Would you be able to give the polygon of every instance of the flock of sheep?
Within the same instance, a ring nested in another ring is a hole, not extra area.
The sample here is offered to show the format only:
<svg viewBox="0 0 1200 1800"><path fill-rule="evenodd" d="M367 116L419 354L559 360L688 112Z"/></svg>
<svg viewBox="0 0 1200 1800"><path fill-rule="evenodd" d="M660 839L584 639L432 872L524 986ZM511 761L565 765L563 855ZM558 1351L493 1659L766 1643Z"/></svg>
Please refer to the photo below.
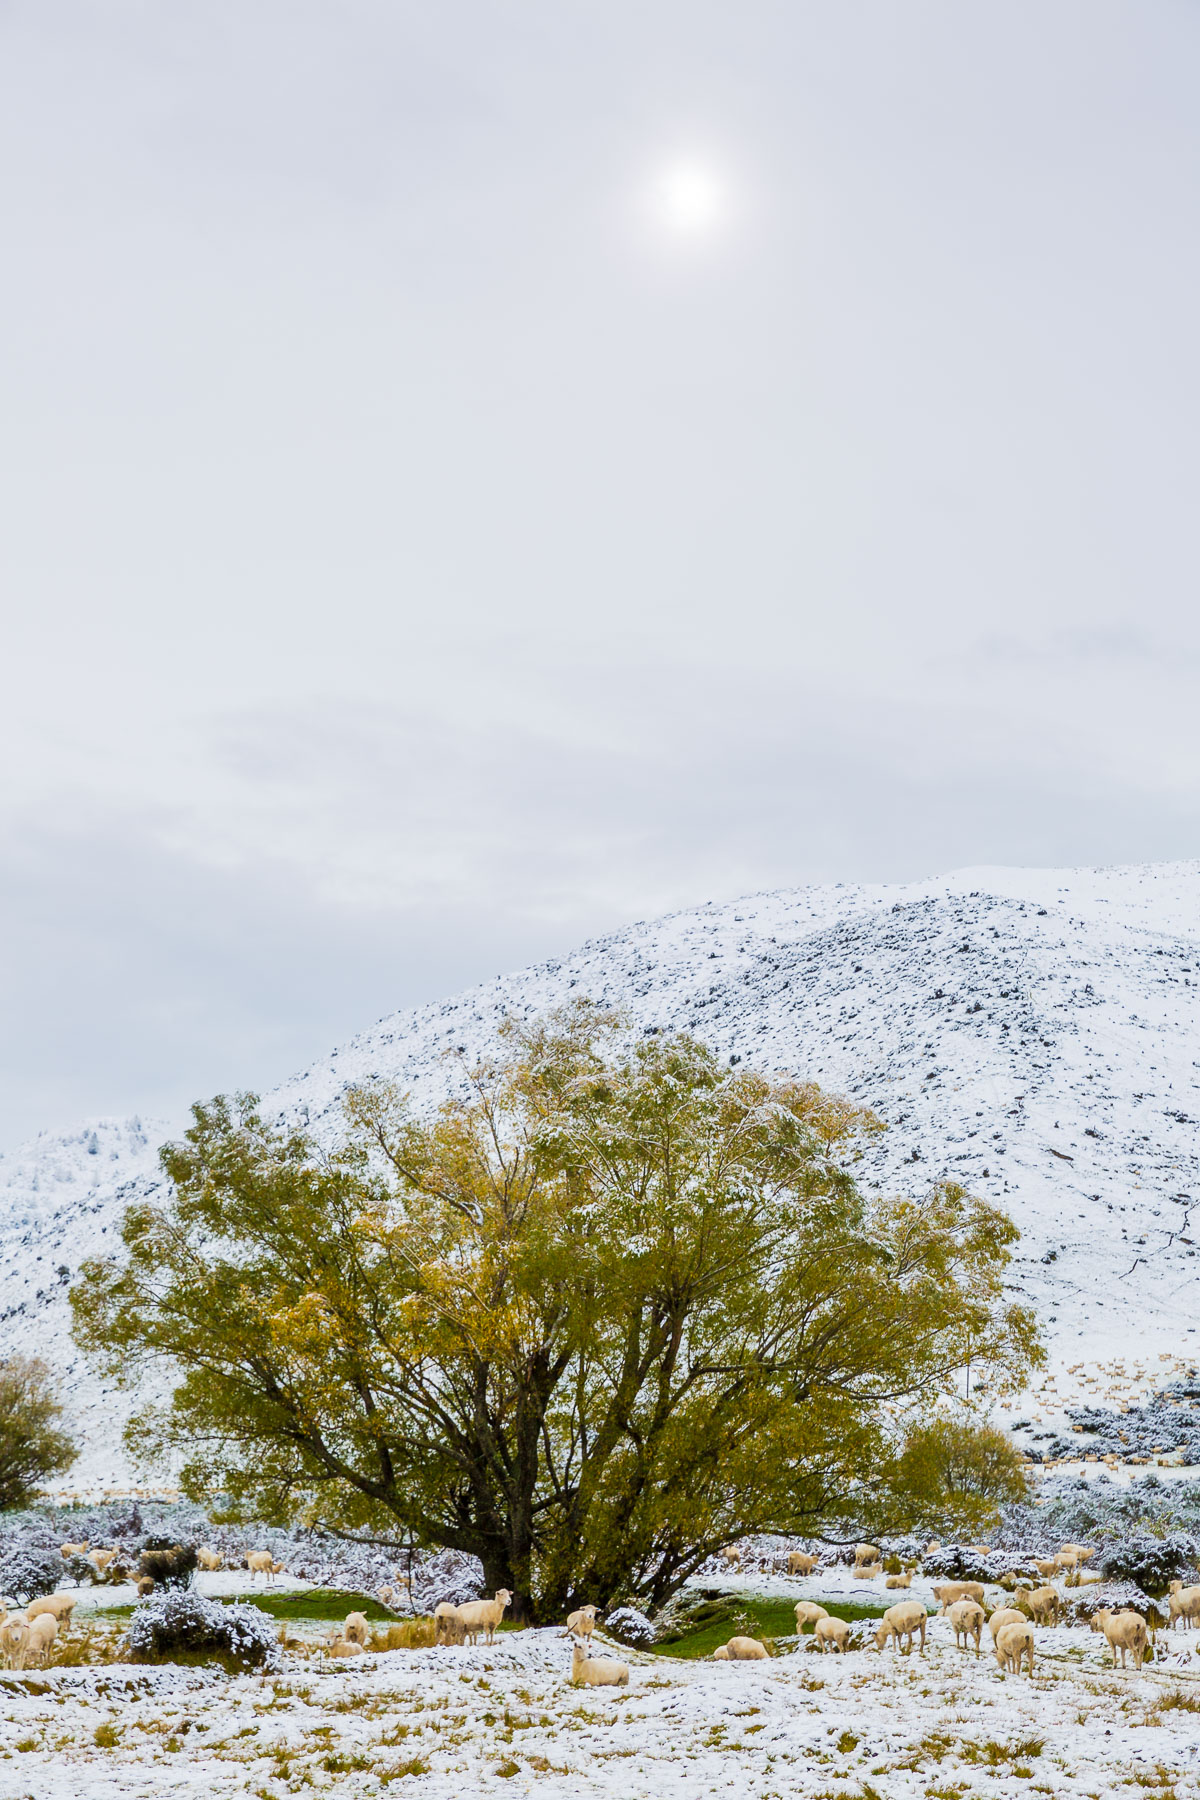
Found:
<svg viewBox="0 0 1200 1800"><path fill-rule="evenodd" d="M985 1623L990 1631L997 1663L1004 1672L1019 1674L1024 1665L1033 1674L1035 1644L1033 1623L1057 1623L1062 1598L1048 1578L1059 1574L1075 1575L1095 1553L1094 1547L1070 1543L1062 1545L1054 1558L1033 1562L1046 1586L1016 1591L1022 1605L997 1607L990 1614L985 1611L983 1583L972 1581L947 1582L932 1589L942 1615L949 1617L957 1647L968 1649L972 1641L978 1658ZM1116 1667L1118 1652L1124 1668L1131 1653L1135 1668L1144 1661L1150 1634L1146 1620L1134 1610L1099 1609L1093 1616L1090 1628L1105 1635ZM890 1642L910 1653L916 1639L924 1650L928 1610L922 1603L910 1599L887 1608L874 1635L875 1648L882 1652ZM809 1624L820 1650L847 1653L850 1634L848 1625L815 1602L801 1601L795 1607L798 1635ZM1169 1589L1170 1624L1200 1622L1200 1586L1187 1587L1175 1580ZM737 1636L713 1652L715 1660L760 1660L769 1655L764 1645L753 1639ZM857 1545L853 1572L863 1579L884 1575L881 1550L873 1544ZM788 1574L808 1576L816 1569L817 1558L795 1551L788 1556ZM902 1589L911 1586L912 1569L886 1576L887 1589ZM721 1552L728 1566L739 1567L742 1556L735 1546ZM980 1557L990 1553L987 1546L974 1546ZM925 1554L937 1553L940 1544L930 1543Z"/></svg>
<svg viewBox="0 0 1200 1800"><path fill-rule="evenodd" d="M983 1583L953 1580L932 1588L941 1614L949 1618L957 1647L979 1654L986 1624L1001 1671L1033 1674L1035 1649L1034 1624L1055 1624L1060 1616L1061 1597L1049 1578L1064 1574L1076 1578L1095 1550L1082 1544L1063 1544L1053 1559L1034 1561L1045 1586L1017 1590L1020 1603L985 1611ZM60 1592L36 1600L10 1616L0 1602L0 1658L10 1669L47 1661L60 1630L69 1630L76 1595ZM491 1598L436 1606L433 1623L436 1644L492 1643L513 1594L502 1588ZM589 1604L569 1614L564 1631L572 1640L571 1683L589 1685L628 1685L631 1671L625 1661L590 1654L598 1607ZM1092 1618L1092 1629L1103 1633L1116 1663L1142 1665L1151 1631L1139 1612L1101 1609ZM61 1545L64 1561L86 1556L101 1580L135 1577L141 1595L155 1587L154 1572L184 1550L143 1553L138 1574L119 1562L116 1549L92 1549L87 1543ZM928 1609L911 1598L892 1605L884 1613L873 1636L876 1649L925 1647ZM794 1606L798 1635L809 1625L820 1652L848 1653L851 1627L818 1603L804 1599ZM364 1655L370 1642L369 1622L360 1610L330 1631L325 1644L331 1657L348 1658ZM1168 1600L1170 1624L1200 1624L1200 1588L1173 1581ZM758 1661L770 1655L758 1639L736 1634L712 1652L714 1661ZM885 1575L880 1548L862 1543L856 1547L854 1573L863 1579ZM244 1559L252 1577L270 1578L286 1572L268 1551L250 1551ZM805 1552L791 1552L786 1560L789 1576L811 1576L818 1560ZM207 1547L197 1550L197 1565L210 1572L223 1568L221 1553ZM377 1595L388 1607L408 1589L408 1578L398 1573L399 1588L379 1587ZM912 1569L885 1576L889 1590L910 1587ZM721 1553L731 1569L740 1566L741 1553L733 1546Z"/></svg>

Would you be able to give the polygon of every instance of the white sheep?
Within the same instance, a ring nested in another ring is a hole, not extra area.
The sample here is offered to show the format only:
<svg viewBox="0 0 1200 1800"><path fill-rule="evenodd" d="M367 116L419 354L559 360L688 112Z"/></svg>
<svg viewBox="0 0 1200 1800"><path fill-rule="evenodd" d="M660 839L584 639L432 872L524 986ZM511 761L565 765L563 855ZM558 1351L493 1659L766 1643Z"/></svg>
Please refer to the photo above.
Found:
<svg viewBox="0 0 1200 1800"><path fill-rule="evenodd" d="M817 1566L817 1557L801 1552L792 1552L788 1554L787 1568L789 1576L810 1576Z"/></svg>
<svg viewBox="0 0 1200 1800"><path fill-rule="evenodd" d="M197 1552L197 1559L199 1567L206 1571L220 1571L223 1566L223 1558L220 1552L214 1548L208 1547L200 1547Z"/></svg>
<svg viewBox="0 0 1200 1800"><path fill-rule="evenodd" d="M939 1603L939 1609L942 1614L946 1614L952 1604L963 1598L970 1598L982 1604L984 1596L984 1589L982 1583L971 1581L946 1583L932 1588L932 1593Z"/></svg>
<svg viewBox="0 0 1200 1800"><path fill-rule="evenodd" d="M593 1633L598 1609L596 1605L590 1604L571 1613L566 1622L566 1630L569 1635L577 1636L586 1640Z"/></svg>
<svg viewBox="0 0 1200 1800"><path fill-rule="evenodd" d="M813 1637L818 1644L822 1653L832 1650L845 1654L848 1648L849 1638L849 1626L846 1621L831 1615L817 1620L814 1626Z"/></svg>
<svg viewBox="0 0 1200 1800"><path fill-rule="evenodd" d="M828 1617L827 1609L817 1603L809 1601L801 1601L796 1604L794 1611L797 1624L797 1632L802 1633L804 1626L808 1624L814 1624L821 1619Z"/></svg>
<svg viewBox="0 0 1200 1800"><path fill-rule="evenodd" d="M394 1589L389 1585L384 1584L376 1588L375 1595L384 1606L391 1607L394 1596Z"/></svg>
<svg viewBox="0 0 1200 1800"><path fill-rule="evenodd" d="M348 1614L344 1623L342 1635L347 1642L355 1643L365 1647L369 1641L369 1626L364 1614L360 1611L355 1611Z"/></svg>
<svg viewBox="0 0 1200 1800"><path fill-rule="evenodd" d="M741 1559L741 1550L736 1546L726 1546L720 1552L721 1556L730 1568L740 1567Z"/></svg>
<svg viewBox="0 0 1200 1800"><path fill-rule="evenodd" d="M574 1685L628 1685L630 1678L629 1664L610 1658L590 1658L586 1646L577 1640L573 1647L570 1681Z"/></svg>
<svg viewBox="0 0 1200 1800"><path fill-rule="evenodd" d="M764 1645L757 1640L742 1636L734 1636L721 1648L723 1655L718 1657L716 1651L713 1656L720 1660L765 1660L769 1658L769 1653Z"/></svg>
<svg viewBox="0 0 1200 1800"><path fill-rule="evenodd" d="M994 1644L1000 1630L1007 1624L1023 1624L1028 1622L1025 1614L1020 1610L1014 1607L999 1607L989 1616L988 1625Z"/></svg>
<svg viewBox="0 0 1200 1800"><path fill-rule="evenodd" d="M15 1669L23 1666L30 1628L28 1619L21 1613L15 1613L6 1619L0 1627L0 1654L9 1668Z"/></svg>
<svg viewBox="0 0 1200 1800"><path fill-rule="evenodd" d="M970 1638L974 1638L977 1659L980 1654L980 1643L985 1617L983 1609L976 1600L965 1598L951 1604L948 1615L954 1630L956 1646L964 1649L968 1648Z"/></svg>
<svg viewBox="0 0 1200 1800"><path fill-rule="evenodd" d="M435 1642L440 1645L461 1645L465 1640L465 1631L456 1606L448 1601L444 1601L437 1604L434 1612L435 1632Z"/></svg>
<svg viewBox="0 0 1200 1800"><path fill-rule="evenodd" d="M29 1603L25 1610L27 1617L31 1620L42 1614L51 1614L59 1624L65 1627L70 1625L73 1609L76 1603L76 1595L59 1592L48 1596L43 1596Z"/></svg>
<svg viewBox="0 0 1200 1800"><path fill-rule="evenodd" d="M492 1599L469 1602L456 1608L456 1614L464 1629L468 1640L474 1645L481 1630L486 1633L485 1643L494 1643L495 1632L501 1621L503 1614L513 1597L509 1590L499 1589Z"/></svg>
<svg viewBox="0 0 1200 1800"><path fill-rule="evenodd" d="M907 1571L901 1574L887 1576L885 1584L886 1590L901 1590L908 1589L911 1585L911 1571Z"/></svg>
<svg viewBox="0 0 1200 1800"><path fill-rule="evenodd" d="M1106 1608L1098 1611L1092 1618L1091 1629L1103 1633L1112 1652L1114 1669L1116 1665L1118 1648L1121 1654L1121 1667L1127 1667L1126 1656L1130 1650L1134 1653L1135 1666L1140 1668L1144 1660L1148 1639L1146 1621L1138 1614L1129 1609L1116 1612Z"/></svg>
<svg viewBox="0 0 1200 1800"><path fill-rule="evenodd" d="M42 1613L30 1621L25 1652L26 1661L35 1657L40 1661L45 1661L56 1638L58 1629L57 1619L51 1613Z"/></svg>
<svg viewBox="0 0 1200 1800"><path fill-rule="evenodd" d="M1187 1630L1189 1623L1200 1623L1200 1586L1193 1586L1184 1587L1181 1582L1176 1581L1171 1584L1168 1603L1169 1615L1169 1623L1173 1628L1177 1618L1182 1621L1182 1629Z"/></svg>
<svg viewBox="0 0 1200 1800"><path fill-rule="evenodd" d="M1002 1671L1020 1674L1023 1657L1028 1657L1028 1672L1032 1677L1034 1658L1034 1628L1027 1622L1005 1624L995 1635L995 1648L996 1660Z"/></svg>
<svg viewBox="0 0 1200 1800"><path fill-rule="evenodd" d="M1051 1586L1046 1586L1039 1589L1023 1592L1018 1596L1023 1599L1033 1619L1040 1623L1056 1624L1059 1614L1061 1600L1057 1590Z"/></svg>
<svg viewBox="0 0 1200 1800"><path fill-rule="evenodd" d="M328 1654L332 1657L341 1659L360 1656L365 1654L364 1647L359 1643L342 1638L337 1638L328 1645Z"/></svg>
<svg viewBox="0 0 1200 1800"><path fill-rule="evenodd" d="M881 1562L882 1553L878 1547L870 1544L861 1543L856 1546L854 1568L856 1574L861 1572L864 1567L872 1566Z"/></svg>
<svg viewBox="0 0 1200 1800"><path fill-rule="evenodd" d="M262 1573L267 1579L268 1586L272 1575L277 1571L273 1555L268 1551L251 1551L246 1553L246 1564L253 1577Z"/></svg>
<svg viewBox="0 0 1200 1800"><path fill-rule="evenodd" d="M1045 1580L1049 1580L1061 1571L1061 1566L1057 1557L1049 1560L1033 1558L1034 1566L1041 1577Z"/></svg>
<svg viewBox="0 0 1200 1800"><path fill-rule="evenodd" d="M75 1557L85 1556L89 1548L89 1541L77 1544L65 1543L60 1546L61 1554L64 1560L69 1560Z"/></svg>
<svg viewBox="0 0 1200 1800"><path fill-rule="evenodd" d="M118 1554L115 1548L106 1550L97 1548L89 1551L87 1559L93 1566L98 1576L103 1576Z"/></svg>
<svg viewBox="0 0 1200 1800"><path fill-rule="evenodd" d="M911 1653L914 1637L919 1633L922 1653L925 1646L927 1613L925 1606L918 1602L910 1600L890 1607L885 1612L875 1635L876 1647L882 1652L890 1638L894 1638L898 1646L902 1636L906 1641L903 1654Z"/></svg>

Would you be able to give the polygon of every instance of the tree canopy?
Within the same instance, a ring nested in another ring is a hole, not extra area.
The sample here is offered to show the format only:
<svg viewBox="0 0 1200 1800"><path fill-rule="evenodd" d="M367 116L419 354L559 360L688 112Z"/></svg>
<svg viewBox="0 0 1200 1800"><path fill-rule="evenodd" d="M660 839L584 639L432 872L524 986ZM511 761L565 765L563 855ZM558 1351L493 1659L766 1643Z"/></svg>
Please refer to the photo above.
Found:
<svg viewBox="0 0 1200 1800"><path fill-rule="evenodd" d="M905 1443L968 1363L999 1381L1021 1377L1041 1355L1031 1314L1005 1300L1001 1280L1017 1231L1001 1211L947 1183L917 1198L868 1198L854 1185L852 1160L878 1120L812 1085L728 1067L689 1035L625 1038L616 1022L582 1002L528 1026L509 1026L494 1059L460 1073L459 1092L428 1118L383 1080L351 1090L337 1146L265 1123L251 1095L197 1106L186 1139L162 1152L172 1201L132 1206L123 1224L124 1257L88 1263L73 1294L78 1340L125 1380L149 1357L166 1357L182 1375L170 1404L132 1422L130 1443L183 1458L182 1486L195 1496L223 1493L232 1509L477 1554L490 1586L508 1585L526 1616L555 1617L567 1602L629 1598L657 1606L718 1546L753 1532L818 1532L839 1520L895 1529L919 1516L922 1480L952 1512L943 1456L904 1456Z"/></svg>

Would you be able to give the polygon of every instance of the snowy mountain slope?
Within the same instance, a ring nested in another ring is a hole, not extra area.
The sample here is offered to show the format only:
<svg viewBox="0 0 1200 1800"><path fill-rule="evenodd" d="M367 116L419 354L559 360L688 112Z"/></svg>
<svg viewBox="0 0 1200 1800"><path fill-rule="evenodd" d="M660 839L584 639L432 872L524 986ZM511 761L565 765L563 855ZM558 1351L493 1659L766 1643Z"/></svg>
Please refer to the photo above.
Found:
<svg viewBox="0 0 1200 1800"><path fill-rule="evenodd" d="M910 1188L947 1175L1004 1202L1023 1231L1015 1282L1038 1306L1060 1367L1126 1357L1135 1386L1150 1356L1191 1354L1197 1261L1191 1221L1200 1186L1200 863L1079 871L977 869L910 886L831 886L757 895L728 906L706 906L630 928L446 1001L389 1017L287 1082L265 1102L270 1112L334 1132L344 1087L373 1074L393 1077L430 1105L461 1078L455 1050L483 1051L505 1014L531 1015L575 993L625 1008L636 1030L690 1028L723 1055L810 1077L874 1107L890 1126L860 1168L872 1188ZM113 1170L121 1178L47 1212L42 1183L35 1227L13 1224L34 1206L17 1181L0 1188L11 1214L0 1209L0 1316L26 1321L36 1340L67 1364L77 1361L65 1337L64 1287L36 1284L30 1258L74 1267L108 1231L129 1196L120 1183L148 1178L129 1163ZM91 1421L110 1416L77 1365L72 1378L94 1442L92 1465L118 1467ZM28 1170L41 1166L33 1145L16 1159Z"/></svg>

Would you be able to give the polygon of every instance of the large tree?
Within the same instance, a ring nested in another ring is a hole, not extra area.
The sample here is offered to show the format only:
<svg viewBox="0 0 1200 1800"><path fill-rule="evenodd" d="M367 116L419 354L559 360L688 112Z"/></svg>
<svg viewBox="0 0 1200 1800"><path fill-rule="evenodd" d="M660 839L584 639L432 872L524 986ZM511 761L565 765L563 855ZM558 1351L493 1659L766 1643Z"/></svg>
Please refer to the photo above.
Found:
<svg viewBox="0 0 1200 1800"><path fill-rule="evenodd" d="M907 1423L924 1421L966 1364L1012 1379L1041 1355L1030 1314L1004 1300L1001 1279L1016 1232L1002 1212L946 1183L919 1198L866 1199L850 1174L859 1143L879 1122L813 1086L726 1067L690 1036L645 1036L630 1047L615 1023L582 1002L529 1027L511 1027L497 1059L461 1073L458 1096L425 1118L382 1080L352 1090L336 1148L266 1125L251 1095L197 1106L185 1141L162 1152L173 1201L132 1207L123 1223L124 1259L88 1263L73 1296L77 1337L120 1379L131 1379L148 1356L167 1358L182 1375L169 1406L133 1421L131 1443L184 1458L183 1488L266 1518L299 1517L343 1531L460 1548L481 1558L489 1586L509 1585L526 1617L557 1617L569 1600L632 1598L659 1605L717 1546L754 1531L816 1532L834 1520L897 1526L916 1516L912 1458L901 1468Z"/></svg>

